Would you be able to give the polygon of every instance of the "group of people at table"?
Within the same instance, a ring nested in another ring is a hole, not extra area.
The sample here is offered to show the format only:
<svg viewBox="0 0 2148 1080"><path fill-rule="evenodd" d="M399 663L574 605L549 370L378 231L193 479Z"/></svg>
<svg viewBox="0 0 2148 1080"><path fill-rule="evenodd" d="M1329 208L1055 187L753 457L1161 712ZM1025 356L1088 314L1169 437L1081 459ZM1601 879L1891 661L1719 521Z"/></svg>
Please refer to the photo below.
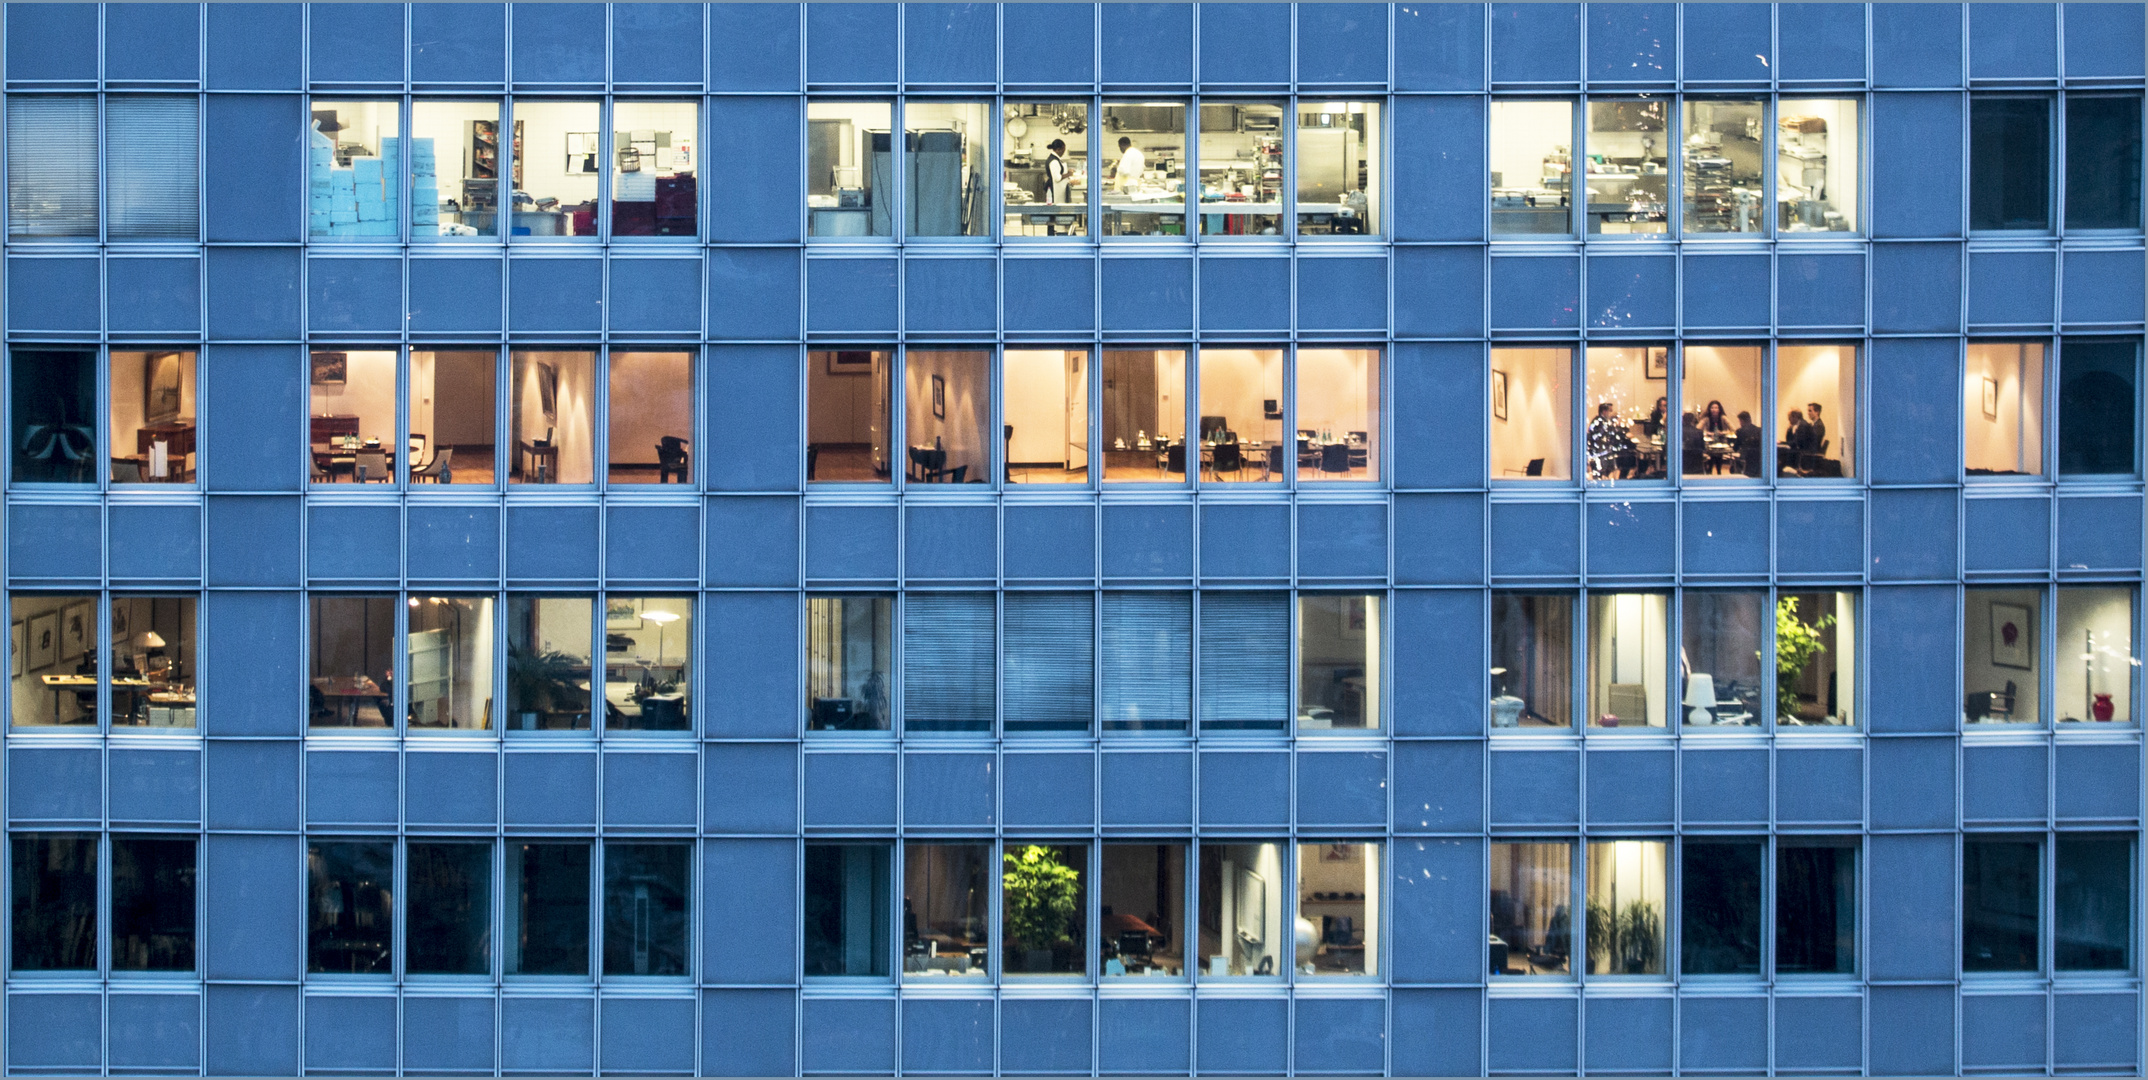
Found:
<svg viewBox="0 0 2148 1080"><path fill-rule="evenodd" d="M1667 475L1668 400L1660 396L1648 418L1629 420L1619 416L1614 402L1600 401L1586 431L1590 480L1661 479ZM1701 411L1684 411L1679 427L1683 475L1737 475L1759 478L1764 433L1747 410L1729 416L1720 400L1710 400ZM1786 475L1813 475L1828 446L1822 405L1809 402L1804 410L1790 409L1778 450L1778 470Z"/></svg>

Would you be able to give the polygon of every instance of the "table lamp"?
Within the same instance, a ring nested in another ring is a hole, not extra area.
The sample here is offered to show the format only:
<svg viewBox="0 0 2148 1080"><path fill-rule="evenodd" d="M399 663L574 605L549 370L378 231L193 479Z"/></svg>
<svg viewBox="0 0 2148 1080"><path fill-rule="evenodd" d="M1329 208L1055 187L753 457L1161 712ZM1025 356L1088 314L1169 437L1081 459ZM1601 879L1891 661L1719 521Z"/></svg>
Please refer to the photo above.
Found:
<svg viewBox="0 0 2148 1080"><path fill-rule="evenodd" d="M1686 721L1690 725L1703 725L1715 723L1711 709L1717 704L1712 674L1696 673L1688 675L1688 684L1683 704L1691 708Z"/></svg>

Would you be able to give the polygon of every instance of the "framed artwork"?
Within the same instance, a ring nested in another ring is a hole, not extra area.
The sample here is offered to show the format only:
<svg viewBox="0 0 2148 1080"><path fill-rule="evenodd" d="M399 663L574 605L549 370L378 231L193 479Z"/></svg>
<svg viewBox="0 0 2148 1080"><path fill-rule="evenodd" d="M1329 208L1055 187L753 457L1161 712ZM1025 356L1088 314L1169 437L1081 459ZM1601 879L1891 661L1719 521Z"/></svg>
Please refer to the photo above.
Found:
<svg viewBox="0 0 2148 1080"><path fill-rule="evenodd" d="M641 616L641 602L637 599L607 597L605 605L605 626L607 630L638 630L644 626Z"/></svg>
<svg viewBox="0 0 2148 1080"><path fill-rule="evenodd" d="M175 421L180 417L182 405L182 355L177 352L158 352L148 354L145 360L145 392L144 411L147 422L153 424Z"/></svg>
<svg viewBox="0 0 2148 1080"><path fill-rule="evenodd" d="M32 616L27 620L26 671L33 672L52 667L58 660L59 632L59 617L57 612L48 612Z"/></svg>
<svg viewBox="0 0 2148 1080"><path fill-rule="evenodd" d="M1660 347L1653 347L1644 349L1644 375L1648 380L1668 380L1668 348Z"/></svg>
<svg viewBox="0 0 2148 1080"><path fill-rule="evenodd" d="M131 608L126 600L114 600L111 609L111 638L116 642L125 641L130 635L131 628L130 623Z"/></svg>
<svg viewBox="0 0 2148 1080"><path fill-rule="evenodd" d="M869 375L873 369L873 353L869 350L837 350L827 353L826 372L831 375Z"/></svg>
<svg viewBox="0 0 2148 1080"><path fill-rule="evenodd" d="M932 405L934 418L945 419L945 386L944 379L938 375L932 375Z"/></svg>
<svg viewBox="0 0 2148 1080"><path fill-rule="evenodd" d="M1981 378L1982 396L1982 413L1986 419L1996 420L1998 416L1998 385L1995 379L1987 376Z"/></svg>
<svg viewBox="0 0 2148 1080"><path fill-rule="evenodd" d="M92 647L92 639L94 635L94 609L90 602L85 601L66 606L60 613L60 660L69 660L87 655Z"/></svg>
<svg viewBox="0 0 2148 1080"><path fill-rule="evenodd" d="M1359 845L1344 843L1329 843L1321 845L1320 854L1320 861L1324 863L1354 863L1359 861Z"/></svg>
<svg viewBox="0 0 2148 1080"><path fill-rule="evenodd" d="M316 385L344 385L347 381L347 370L348 356L347 352L315 351L310 354L311 360L311 384Z"/></svg>
<svg viewBox="0 0 2148 1080"><path fill-rule="evenodd" d="M2033 668L2034 646L2030 608L2020 605L1994 602L1989 605L1990 613L1991 660L1994 665L2028 670Z"/></svg>
<svg viewBox="0 0 2148 1080"><path fill-rule="evenodd" d="M25 670L25 624L19 620L11 623L10 644L10 653L11 677L21 677Z"/></svg>
<svg viewBox="0 0 2148 1080"><path fill-rule="evenodd" d="M1491 371L1491 391L1492 413L1496 419L1503 421L1508 420L1508 374L1502 370L1495 369Z"/></svg>
<svg viewBox="0 0 2148 1080"><path fill-rule="evenodd" d="M534 366L541 411L549 428L557 426L557 407L558 369L555 364L540 362Z"/></svg>
<svg viewBox="0 0 2148 1080"><path fill-rule="evenodd" d="M1347 640L1362 640L1366 632L1368 612L1366 598L1362 596L1351 596L1344 598L1340 614L1340 633Z"/></svg>

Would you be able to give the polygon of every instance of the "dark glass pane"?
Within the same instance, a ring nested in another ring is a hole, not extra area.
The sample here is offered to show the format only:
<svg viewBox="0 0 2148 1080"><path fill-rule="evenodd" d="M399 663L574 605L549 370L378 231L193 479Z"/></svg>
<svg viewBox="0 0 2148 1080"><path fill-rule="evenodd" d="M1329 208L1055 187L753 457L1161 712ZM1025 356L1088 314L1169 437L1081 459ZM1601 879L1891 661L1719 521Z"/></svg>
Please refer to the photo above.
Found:
<svg viewBox="0 0 2148 1080"><path fill-rule="evenodd" d="M1571 727L1573 601L1565 595L1492 594L1491 655L1492 698L1490 704L1493 727Z"/></svg>
<svg viewBox="0 0 2148 1080"><path fill-rule="evenodd" d="M2066 224L2069 229L2141 229L2142 145L2141 97L2135 96L2069 96L2066 107L2067 141L2066 166Z"/></svg>
<svg viewBox="0 0 2148 1080"><path fill-rule="evenodd" d="M609 975L683 975L688 973L689 928L687 906L690 849L685 844L610 844L605 848L604 974Z"/></svg>
<svg viewBox="0 0 2148 1080"><path fill-rule="evenodd" d="M2136 473L2136 411L2138 407L2136 347L2132 342L2068 342L2064 344L2059 363L2059 467L2062 475Z"/></svg>
<svg viewBox="0 0 2148 1080"><path fill-rule="evenodd" d="M1971 228L1976 229L2044 229L2050 226L2049 199L2050 101L2040 98L1975 98L1971 105Z"/></svg>
<svg viewBox="0 0 2148 1080"><path fill-rule="evenodd" d="M114 836L112 899L113 943L112 967L116 970L153 971L192 971L195 963L196 886L196 841L189 839Z"/></svg>
<svg viewBox="0 0 2148 1080"><path fill-rule="evenodd" d="M97 453L96 362L93 351L12 350L11 378L13 479L18 482L90 484L96 480Z"/></svg>
<svg viewBox="0 0 2148 1080"><path fill-rule="evenodd" d="M587 843L510 844L506 877L514 891L508 899L507 974L585 976L589 973L590 847Z"/></svg>
<svg viewBox="0 0 2148 1080"><path fill-rule="evenodd" d="M410 843L406 869L408 921L405 970L410 974L444 974L483 975L490 973L491 844L487 843Z"/></svg>
<svg viewBox="0 0 2148 1080"><path fill-rule="evenodd" d="M850 845L809 845L804 852L804 971L807 976L887 976L890 972L890 849L884 846Z"/></svg>
<svg viewBox="0 0 2148 1080"><path fill-rule="evenodd" d="M1683 973L1693 975L1758 974L1761 960L1761 902L1763 845L1758 842L1688 843L1684 848L1681 899L1683 946L1681 966Z"/></svg>
<svg viewBox="0 0 2148 1080"><path fill-rule="evenodd" d="M393 902L392 895L393 845L387 841L314 842L309 849L308 971L345 974L387 974L391 971Z"/></svg>
<svg viewBox="0 0 2148 1080"><path fill-rule="evenodd" d="M1851 973L1855 971L1856 903L1855 848L1843 846L1783 846L1777 851L1776 973Z"/></svg>
<svg viewBox="0 0 2148 1080"><path fill-rule="evenodd" d="M17 835L12 843L13 970L21 971L92 970L96 968L97 839L90 835Z"/></svg>
<svg viewBox="0 0 2148 1080"><path fill-rule="evenodd" d="M2130 966L2132 891L2132 840L2122 836L2062 836L2057 840L2055 895L2055 967L2060 970L2127 970Z"/></svg>
<svg viewBox="0 0 2148 1080"><path fill-rule="evenodd" d="M2038 967L2038 927L2039 887L2038 844L2020 841L1968 841L1963 847L1963 967L1965 971L2035 971Z"/></svg>

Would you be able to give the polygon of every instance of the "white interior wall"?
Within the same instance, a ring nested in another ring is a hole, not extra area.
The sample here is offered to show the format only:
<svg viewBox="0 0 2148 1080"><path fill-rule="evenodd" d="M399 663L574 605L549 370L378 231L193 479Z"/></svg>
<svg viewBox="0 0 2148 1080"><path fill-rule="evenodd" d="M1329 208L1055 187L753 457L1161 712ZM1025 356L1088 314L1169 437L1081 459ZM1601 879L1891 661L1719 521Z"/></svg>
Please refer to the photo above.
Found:
<svg viewBox="0 0 2148 1080"><path fill-rule="evenodd" d="M1681 409L1703 415L1709 400L1721 401L1726 417L1735 429L1739 411L1749 412L1755 423L1765 428L1769 427L1762 397L1763 350L1756 346L1689 346L1685 349ZM1833 431L1833 417L1829 416L1830 437Z"/></svg>
<svg viewBox="0 0 2148 1080"><path fill-rule="evenodd" d="M436 352L412 351L411 432L428 436L428 459L434 445L482 445L494 443L496 354L491 352Z"/></svg>
<svg viewBox="0 0 2148 1080"><path fill-rule="evenodd" d="M471 121L498 121L500 109L498 102L470 101L445 101L418 99L412 105L412 140L433 139L437 187L442 200L462 200L463 179L471 175ZM507 164L511 146L502 146L500 163L503 167Z"/></svg>
<svg viewBox="0 0 2148 1080"><path fill-rule="evenodd" d="M369 439L376 438L390 444L395 436L397 381L397 352L368 350L347 352L346 382L340 385L311 385L310 413L315 416L354 415L360 418L360 436Z"/></svg>
<svg viewBox="0 0 2148 1080"><path fill-rule="evenodd" d="M2135 666L2132 639L2133 618L2131 589L2124 587L2075 587L2058 590L2059 630L2054 674L2057 718L2093 722L2092 704L2093 694L2109 694L2114 708L2113 723L2131 721L2130 697Z"/></svg>
<svg viewBox="0 0 2148 1080"><path fill-rule="evenodd" d="M1530 459L1544 458L1543 480L1570 479L1571 433L1571 361L1568 349L1493 349L1490 353L1490 368L1507 374L1508 409L1506 418L1491 417L1491 476L1501 479L1521 479Z"/></svg>
<svg viewBox="0 0 2148 1080"><path fill-rule="evenodd" d="M1270 398L1282 405L1282 354L1280 350L1226 349L1203 348L1198 355L1200 382L1197 416L1224 416L1229 430L1236 432L1242 441L1257 439L1271 442L1282 437L1282 420L1265 420L1264 402Z"/></svg>
<svg viewBox="0 0 2148 1080"><path fill-rule="evenodd" d="M609 463L654 465L657 461L657 443L666 435L694 442L692 354L684 352L613 352L610 356L610 398Z"/></svg>
<svg viewBox="0 0 2148 1080"><path fill-rule="evenodd" d="M592 101L552 101L523 99L516 102L513 116L522 126L524 160L521 189L536 199L557 198L562 208L594 200L598 194L600 173L568 172L566 136L570 133L599 134L601 126L601 105ZM600 154L597 164L600 170L606 166Z"/></svg>
<svg viewBox="0 0 2148 1080"><path fill-rule="evenodd" d="M1542 182L1544 158L1555 149L1569 146L1572 140L1573 104L1567 101L1495 101L1489 112L1490 148L1489 170L1498 177L1496 186L1507 188L1539 188Z"/></svg>
<svg viewBox="0 0 2148 1080"><path fill-rule="evenodd" d="M669 148L659 152L658 161L643 161L642 168L662 176L695 173L700 148L698 103L690 101L647 101L636 100L614 102L614 146L625 146L630 133L645 131L665 133L669 138ZM612 167L616 169L616 153Z"/></svg>
<svg viewBox="0 0 2148 1080"><path fill-rule="evenodd" d="M1640 684L1646 693L1646 712L1643 718L1620 716L1622 725L1640 721L1652 726L1664 725L1667 700L1667 597L1651 592L1591 596L1590 600L1591 636L1591 726L1610 709L1609 687L1613 684Z"/></svg>
<svg viewBox="0 0 2148 1080"><path fill-rule="evenodd" d="M1650 379L1646 374L1647 347L1596 347L1587 349L1587 395L1584 404L1586 417L1593 421L1598 405L1608 401L1614 405L1618 416L1627 421L1645 419L1650 415L1658 399L1669 395L1668 379Z"/></svg>
<svg viewBox="0 0 2148 1080"><path fill-rule="evenodd" d="M2032 343L1971 343L1967 348L1964 387L1964 467L2033 474L2041 472L2041 433L2043 346ZM1997 384L1997 417L1986 417L1983 408L1983 383L1989 377Z"/></svg>
<svg viewBox="0 0 2148 1080"><path fill-rule="evenodd" d="M834 352L816 351L806 354L809 367L808 440L817 443L868 445L873 442L874 375L865 369L832 373L828 370L833 361Z"/></svg>
<svg viewBox="0 0 2148 1080"><path fill-rule="evenodd" d="M1009 350L1003 353L1004 421L1014 428L1007 459L1012 463L1043 463L1082 464L1068 461L1068 380L1073 362L1084 354L1059 350Z"/></svg>
<svg viewBox="0 0 2148 1080"><path fill-rule="evenodd" d="M1297 355L1296 419L1298 428L1315 430L1332 429L1339 438L1348 431L1365 431L1370 441L1377 442L1379 367L1379 350L1361 349L1301 349Z"/></svg>
<svg viewBox="0 0 2148 1080"><path fill-rule="evenodd" d="M989 479L991 456L991 395L988 352L913 350L906 353L905 373L906 427L905 440L909 446L933 447L936 443L947 452L946 467L950 469L964 465L970 467L964 480ZM944 416L934 416L932 377L938 375L944 382Z"/></svg>
<svg viewBox="0 0 2148 1080"><path fill-rule="evenodd" d="M2005 590L1972 589L1965 593L1965 614L1963 631L1963 693L2002 691L2008 681L2014 682L2016 697L2014 720L2022 722L2041 721L2039 674L2041 658L2040 640L2044 630L2039 591L2031 589ZM2007 604L2026 609L2027 626L2023 627L2020 640L2026 641L2027 668L1996 664L1992 647L1994 622L1991 604Z"/></svg>
<svg viewBox="0 0 2148 1080"><path fill-rule="evenodd" d="M1780 441L1787 413L1793 408L1803 411L1809 403L1820 403L1827 428L1828 456L1844 461L1846 476L1855 462L1856 418L1856 368L1854 347L1829 345L1777 347L1778 393L1771 437Z"/></svg>
<svg viewBox="0 0 2148 1080"><path fill-rule="evenodd" d="M548 425L553 431L553 442L557 449L557 474L552 483L583 484L593 483L594 415L595 411L594 354L586 352L519 351L514 354L516 407L511 413L520 423L513 435L518 442L532 442L545 438ZM545 417L535 367L539 363L551 364L557 369L556 420L549 423ZM511 447L510 462L520 455Z"/></svg>
<svg viewBox="0 0 2148 1080"><path fill-rule="evenodd" d="M1804 133L1778 129L1778 148L1800 144L1824 149L1827 153L1825 201L1829 208L1842 213L1851 232L1857 230L1860 180L1859 147L1861 143L1857 101L1853 99L1799 99L1780 101L1777 116L1814 116L1826 121L1825 133ZM1802 186L1795 186L1801 177L1789 174L1789 159L1778 163L1779 199L1789 201L1801 197Z"/></svg>

